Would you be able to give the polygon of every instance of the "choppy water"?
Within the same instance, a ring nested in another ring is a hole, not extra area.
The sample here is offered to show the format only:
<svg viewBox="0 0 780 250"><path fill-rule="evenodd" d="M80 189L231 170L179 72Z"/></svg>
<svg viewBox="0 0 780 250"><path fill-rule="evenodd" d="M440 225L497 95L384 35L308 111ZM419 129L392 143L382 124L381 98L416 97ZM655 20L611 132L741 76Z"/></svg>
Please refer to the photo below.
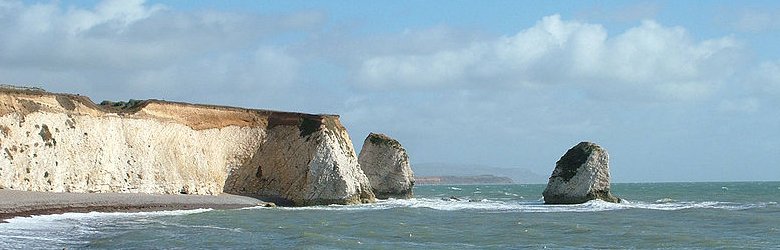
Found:
<svg viewBox="0 0 780 250"><path fill-rule="evenodd" d="M59 248L240 248L309 248L320 249L343 248L427 249L522 248L780 248L780 182L746 182L742 183L671 183L613 184L613 192L627 202L618 204L594 201L578 205L543 205L540 195L545 185L473 185L421 186L415 188L416 199L381 201L375 204L348 206L328 206L297 208L254 208L230 210L203 210L133 213L98 213L53 215L11 219L10 223L0 224L0 249ZM449 200L452 195L461 200Z"/></svg>

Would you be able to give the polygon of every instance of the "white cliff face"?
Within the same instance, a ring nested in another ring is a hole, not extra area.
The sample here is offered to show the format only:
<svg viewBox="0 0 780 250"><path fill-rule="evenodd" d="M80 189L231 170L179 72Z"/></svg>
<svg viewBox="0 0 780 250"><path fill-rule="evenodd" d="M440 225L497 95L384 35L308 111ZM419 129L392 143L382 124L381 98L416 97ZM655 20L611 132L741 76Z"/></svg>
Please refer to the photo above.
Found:
<svg viewBox="0 0 780 250"><path fill-rule="evenodd" d="M370 181L371 185L376 196L383 199L390 198L411 198L413 195L412 189L414 184L414 175L409 163L409 159L405 149L401 145L398 141L382 134L371 133L365 140L358 159L361 167Z"/></svg>
<svg viewBox="0 0 780 250"><path fill-rule="evenodd" d="M336 197L358 203L362 201L373 201L375 197L368 179L358 164L358 161L354 154L354 150L351 142L346 134L336 135L337 131L326 130L321 132L324 143L320 143L315 153L314 161L311 162L309 167L310 171L308 200L327 200L331 197ZM346 185L349 183L359 183L359 185ZM329 189L320 187L336 187Z"/></svg>
<svg viewBox="0 0 780 250"><path fill-rule="evenodd" d="M278 197L284 199L276 202L298 205L331 204L349 204L374 201L374 195L371 191L367 178L358 165L351 142L343 127L334 120L325 120L322 124L325 128L307 135L297 127L289 126L277 126L268 130L268 138L249 162L237 170L227 182L226 192L266 198Z"/></svg>
<svg viewBox="0 0 780 250"><path fill-rule="evenodd" d="M612 195L610 191L609 158L607 151L594 143L582 142L571 149L556 163L556 167L553 172L543 193L545 203L552 204L568 204L583 203L589 200L599 199L611 202L619 202L620 200Z"/></svg>
<svg viewBox="0 0 780 250"><path fill-rule="evenodd" d="M30 191L76 192L102 192L218 194L222 192L227 170L232 167L240 164L241 156L250 154L251 150L257 147L265 133L262 129L233 126L196 131L180 124L114 117L96 117L44 112L37 112L23 116L11 114L0 117L0 126L7 128L8 133L1 137L3 142L0 160L0 184L3 188ZM237 143L223 143L230 140Z"/></svg>
<svg viewBox="0 0 780 250"><path fill-rule="evenodd" d="M347 146L339 144L338 140L350 140L336 117L307 115L154 101L131 112L106 112L83 97L24 91L0 91L0 188L31 191L70 192L100 192L218 194L223 192L247 194L266 194L278 198L294 201L293 205L326 204L335 203L344 204L373 201L373 195L367 188L367 179L359 168L350 142ZM320 126L310 126L305 128L309 134L302 137L302 121L306 115L339 125L331 129ZM260 185L252 185L253 178L258 178L259 168L267 168L263 175L275 177L274 181L265 182ZM285 119L287 123L269 127L269 119Z"/></svg>

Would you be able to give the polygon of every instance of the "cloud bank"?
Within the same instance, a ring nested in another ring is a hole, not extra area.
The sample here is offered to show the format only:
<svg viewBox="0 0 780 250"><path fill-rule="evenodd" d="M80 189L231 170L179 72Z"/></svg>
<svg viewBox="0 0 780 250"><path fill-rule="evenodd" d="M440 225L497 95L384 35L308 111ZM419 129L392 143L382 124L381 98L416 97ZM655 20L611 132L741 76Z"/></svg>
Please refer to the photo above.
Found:
<svg viewBox="0 0 780 250"><path fill-rule="evenodd" d="M0 7L0 33L4 34L0 40L0 62L3 81L40 84L50 89L62 91L75 91L107 98L128 98L117 93L133 94L144 98L180 98L184 96L231 95L256 92L256 87L281 88L295 83L300 65L298 59L288 53L285 45L276 44L272 40L289 33L306 31L318 26L325 18L322 13L308 12L266 16L209 11L188 13L175 11L161 5L150 5L140 1L102 1L91 9L63 6L57 3L26 5L20 2L4 2Z"/></svg>
<svg viewBox="0 0 780 250"><path fill-rule="evenodd" d="M504 88L564 84L598 93L620 89L622 95L649 95L653 97L667 99L693 99L710 95L735 69L733 63L737 57L741 46L735 39L727 37L696 42L682 27L665 27L653 21L646 21L620 34L609 36L605 28L600 25L576 21L565 21L558 15L546 16L532 27L511 36L499 37L492 40L475 42L463 48L428 51L424 53L376 56L365 60L355 72L355 84L381 88L500 87Z"/></svg>

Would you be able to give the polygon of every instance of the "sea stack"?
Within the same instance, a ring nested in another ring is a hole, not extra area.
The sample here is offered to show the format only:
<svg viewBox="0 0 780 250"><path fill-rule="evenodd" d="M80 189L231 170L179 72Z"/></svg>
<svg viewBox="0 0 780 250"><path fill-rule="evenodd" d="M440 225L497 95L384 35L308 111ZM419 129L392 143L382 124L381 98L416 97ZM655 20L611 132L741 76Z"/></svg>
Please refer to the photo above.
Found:
<svg viewBox="0 0 780 250"><path fill-rule="evenodd" d="M153 100L95 104L89 98L79 95L51 93L40 89L0 86L0 189L49 192L182 194L213 195L225 193L256 197L291 205L354 204L375 201L367 178L360 169L352 143L337 115L295 113Z"/></svg>
<svg viewBox="0 0 780 250"><path fill-rule="evenodd" d="M603 148L596 144L591 142L581 142L569 150L556 162L556 166L543 193L545 204L577 204L586 202L590 200L599 199L610 202L620 202L620 199L612 195L610 191L609 157L607 151Z"/></svg>
<svg viewBox="0 0 780 250"><path fill-rule="evenodd" d="M360 166L368 178L373 191L377 198L383 199L392 198L397 198L402 199L411 198L413 194L414 177L409 162L409 158L406 151L398 141L383 134L370 133L364 142L358 158Z"/></svg>

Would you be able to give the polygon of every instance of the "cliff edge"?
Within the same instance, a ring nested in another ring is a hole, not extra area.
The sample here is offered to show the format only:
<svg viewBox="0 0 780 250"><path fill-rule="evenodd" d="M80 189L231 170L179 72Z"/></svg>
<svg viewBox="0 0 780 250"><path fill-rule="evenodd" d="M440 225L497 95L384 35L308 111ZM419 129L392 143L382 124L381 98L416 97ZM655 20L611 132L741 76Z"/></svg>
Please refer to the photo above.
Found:
<svg viewBox="0 0 780 250"><path fill-rule="evenodd" d="M211 194L228 193L270 199L295 205L348 204L372 202L375 198L367 178L359 166L350 138L336 115L318 115L151 100L96 104L85 96L51 93L36 89L0 87L0 189L32 191L63 192L194 194Z"/></svg>

